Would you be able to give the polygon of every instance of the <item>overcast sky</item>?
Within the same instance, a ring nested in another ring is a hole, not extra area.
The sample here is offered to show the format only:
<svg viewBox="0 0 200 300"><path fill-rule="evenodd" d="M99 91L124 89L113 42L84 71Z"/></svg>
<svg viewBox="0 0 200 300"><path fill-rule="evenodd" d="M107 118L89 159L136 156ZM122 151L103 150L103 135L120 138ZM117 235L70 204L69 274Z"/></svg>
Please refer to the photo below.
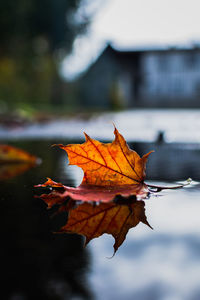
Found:
<svg viewBox="0 0 200 300"><path fill-rule="evenodd" d="M63 72L68 79L73 78L80 72L84 71L98 56L104 48L107 42L118 48L128 49L136 47L149 47L163 45L170 46L184 44L200 43L200 0L88 0L93 2L96 1L101 2L97 10L92 19L91 25L86 36L79 38L75 41L73 54L64 61L63 68Z"/></svg>

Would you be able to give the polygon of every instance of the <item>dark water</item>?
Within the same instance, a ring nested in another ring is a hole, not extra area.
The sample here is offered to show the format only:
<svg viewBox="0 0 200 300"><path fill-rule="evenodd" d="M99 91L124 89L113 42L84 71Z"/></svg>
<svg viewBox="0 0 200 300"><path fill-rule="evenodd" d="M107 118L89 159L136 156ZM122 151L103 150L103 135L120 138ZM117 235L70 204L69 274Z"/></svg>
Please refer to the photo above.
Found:
<svg viewBox="0 0 200 300"><path fill-rule="evenodd" d="M158 196L146 201L146 212L149 223L153 226L154 232L142 223L130 231L125 242L119 249L114 258L108 259L112 254L113 239L106 235L92 241L87 247L83 249L83 238L77 235L57 234L52 233L66 222L66 215L52 216L52 212L47 211L45 203L40 199L34 197L38 192L33 186L38 183L42 183L49 177L56 181L73 186L77 185L81 178L81 173L72 167L67 167L67 157L61 149L49 147L56 141L41 142L37 141L31 142L15 142L14 145L29 151L42 159L41 164L13 178L0 182L0 215L1 245L0 249L1 257L1 292L0 299L20 300L33 299L119 299L154 300L158 299L183 300L191 300L200 299L200 187L198 183L186 189L163 192ZM151 179L159 183L169 181L182 180L191 177L196 180L200 180L200 154L198 147L178 145L140 144L131 145L139 154L143 154L153 149L157 150L149 160L147 171L147 179Z"/></svg>
<svg viewBox="0 0 200 300"><path fill-rule="evenodd" d="M1 287L2 299L73 299L73 296L79 296L83 299L90 299L90 290L87 283L87 275L90 263L90 257L88 253L88 249L83 249L83 241L80 236L70 235L57 235L52 233L65 221L62 217L52 219L46 208L46 205L39 199L33 197L37 193L33 187L36 184L44 182L47 176L60 180L62 177L62 171L59 167L59 158L61 153L54 148L50 148L51 143L34 142L30 143L16 143L14 144L35 154L43 160L42 164L33 168L14 178L1 182L0 223L1 221L1 270L2 276ZM74 182L66 176L64 181L70 185Z"/></svg>

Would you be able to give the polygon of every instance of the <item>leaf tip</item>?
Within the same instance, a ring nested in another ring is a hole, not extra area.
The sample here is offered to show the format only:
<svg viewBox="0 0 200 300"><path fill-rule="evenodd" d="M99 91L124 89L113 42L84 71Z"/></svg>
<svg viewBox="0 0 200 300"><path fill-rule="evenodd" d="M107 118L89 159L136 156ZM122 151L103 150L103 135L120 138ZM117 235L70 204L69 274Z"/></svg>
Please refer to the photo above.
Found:
<svg viewBox="0 0 200 300"><path fill-rule="evenodd" d="M118 130L113 123L114 127L115 142L116 140L117 142L117 138L118 139L120 134Z"/></svg>
<svg viewBox="0 0 200 300"><path fill-rule="evenodd" d="M113 124L114 128L114 133L115 135L119 133L118 129L116 128L115 124Z"/></svg>
<svg viewBox="0 0 200 300"><path fill-rule="evenodd" d="M86 141L88 141L90 139L89 135L85 132L84 133Z"/></svg>
<svg viewBox="0 0 200 300"><path fill-rule="evenodd" d="M114 122L113 121L112 123L115 131L116 127Z"/></svg>
<svg viewBox="0 0 200 300"><path fill-rule="evenodd" d="M143 223L153 230L155 229L149 224L149 223L146 218L143 220L141 220Z"/></svg>
<svg viewBox="0 0 200 300"><path fill-rule="evenodd" d="M146 159L148 158L150 154L155 152L156 151L152 150L151 151L144 155L143 156L143 157L141 158Z"/></svg>

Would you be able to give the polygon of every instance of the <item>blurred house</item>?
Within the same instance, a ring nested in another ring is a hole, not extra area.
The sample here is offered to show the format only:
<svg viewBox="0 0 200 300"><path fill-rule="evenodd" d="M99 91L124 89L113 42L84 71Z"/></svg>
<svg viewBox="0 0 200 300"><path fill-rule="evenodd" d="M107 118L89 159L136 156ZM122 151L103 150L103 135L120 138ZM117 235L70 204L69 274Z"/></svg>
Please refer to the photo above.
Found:
<svg viewBox="0 0 200 300"><path fill-rule="evenodd" d="M200 107L200 47L186 48L175 48L143 50L120 51L115 49L108 45L107 47L97 60L82 77L80 80L81 100L82 104L101 108L113 108L144 107Z"/></svg>

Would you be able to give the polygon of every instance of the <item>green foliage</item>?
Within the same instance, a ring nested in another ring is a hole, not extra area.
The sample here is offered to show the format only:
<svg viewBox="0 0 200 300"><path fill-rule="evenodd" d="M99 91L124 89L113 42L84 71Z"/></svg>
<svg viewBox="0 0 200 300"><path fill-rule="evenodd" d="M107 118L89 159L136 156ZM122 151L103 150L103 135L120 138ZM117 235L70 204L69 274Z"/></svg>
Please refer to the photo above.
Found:
<svg viewBox="0 0 200 300"><path fill-rule="evenodd" d="M88 20L76 21L76 13L81 4L81 0L19 0L13 1L1 0L0 5L0 106L2 102L10 108L14 107L22 103L30 103L34 105L38 103L48 104L63 103L62 86L63 84L58 72L61 59L65 55L70 52L74 38L85 29L88 22Z"/></svg>
<svg viewBox="0 0 200 300"><path fill-rule="evenodd" d="M13 1L1 0L0 5L0 26L1 48L1 52L14 54L19 53L24 54L23 50L31 50L36 53L41 50L42 47L37 47L39 38L44 44L46 41L46 47L51 54L57 49L65 49L70 51L74 37L84 29L88 22L86 18L81 22L76 21L76 13L82 0L19 0Z"/></svg>

